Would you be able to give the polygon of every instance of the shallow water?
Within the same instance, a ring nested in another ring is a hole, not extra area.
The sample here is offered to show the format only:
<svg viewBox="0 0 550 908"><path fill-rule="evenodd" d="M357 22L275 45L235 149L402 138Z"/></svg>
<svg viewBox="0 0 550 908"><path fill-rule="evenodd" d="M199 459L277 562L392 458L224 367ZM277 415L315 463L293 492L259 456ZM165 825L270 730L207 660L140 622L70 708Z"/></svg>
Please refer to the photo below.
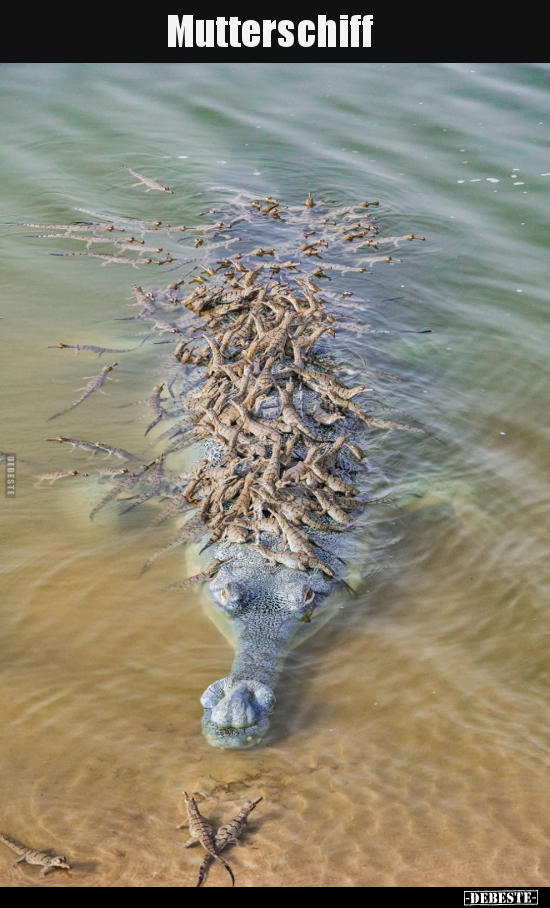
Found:
<svg viewBox="0 0 550 908"><path fill-rule="evenodd" d="M201 810L215 822L226 822L247 798L263 796L241 845L226 852L240 886L548 885L550 878L546 800L548 751L548 617L547 222L550 188L547 64L402 64L4 64L0 69L1 149L5 159L0 201L3 276L0 449L18 453L17 498L1 500L2 580L1 830L37 848L52 846L75 866L70 876L58 871L39 884L37 867L12 868L12 854L1 846L0 880L4 886L194 886L202 854L185 848L183 788L202 796ZM358 600L343 597L332 620L290 655L280 683L269 738L257 751L225 752L210 748L201 734L199 697L209 683L228 674L233 651L208 618L200 589L180 596L164 589L193 569L194 553L168 555L140 578L142 563L173 536L174 527L150 528L153 505L122 518L112 504L91 524L87 515L106 489L81 478L35 488L37 473L76 468L95 473L96 461L44 439L59 432L142 452L163 450L156 433L143 440L145 408L118 406L145 399L162 376L149 345L120 359L119 380L56 423L46 419L75 400L83 377L99 371L95 356L46 349L59 341L131 348L145 328L113 320L132 313L132 283L160 284L159 270L103 267L98 259L53 257L82 244L26 238L35 231L19 224L65 224L82 217L73 208L194 224L200 213L243 192L298 203L308 192L343 204L380 198L379 223L386 237L412 233L427 239L391 252L402 264L374 264L372 274L348 280L350 289L375 301L373 310L350 303L349 316L392 333L355 339L347 333L334 355L365 372L389 418L421 425L433 435L374 432L372 455L396 484L399 508L374 509L353 577L363 576ZM120 163L161 180L175 195L143 191ZM210 870L207 886L228 886L227 873L217 865ZM433 334L404 333L428 325Z"/></svg>

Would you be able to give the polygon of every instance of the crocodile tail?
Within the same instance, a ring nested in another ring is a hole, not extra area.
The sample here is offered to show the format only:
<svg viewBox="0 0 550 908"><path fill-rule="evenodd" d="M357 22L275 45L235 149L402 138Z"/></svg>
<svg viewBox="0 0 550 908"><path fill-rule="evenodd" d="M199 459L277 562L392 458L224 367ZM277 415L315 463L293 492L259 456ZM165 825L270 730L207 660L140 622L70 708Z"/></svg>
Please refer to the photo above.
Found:
<svg viewBox="0 0 550 908"><path fill-rule="evenodd" d="M204 859L199 871L199 875L197 884L196 888L200 888L203 884L206 878L207 872L210 865L212 861L211 855L207 854Z"/></svg>
<svg viewBox="0 0 550 908"><path fill-rule="evenodd" d="M227 870L232 880L232 884L234 888L235 882L235 881L233 873L229 865L217 854L212 856L224 866Z"/></svg>
<svg viewBox="0 0 550 908"><path fill-rule="evenodd" d="M164 409L159 416L150 424L145 433L145 436L159 423L164 415Z"/></svg>

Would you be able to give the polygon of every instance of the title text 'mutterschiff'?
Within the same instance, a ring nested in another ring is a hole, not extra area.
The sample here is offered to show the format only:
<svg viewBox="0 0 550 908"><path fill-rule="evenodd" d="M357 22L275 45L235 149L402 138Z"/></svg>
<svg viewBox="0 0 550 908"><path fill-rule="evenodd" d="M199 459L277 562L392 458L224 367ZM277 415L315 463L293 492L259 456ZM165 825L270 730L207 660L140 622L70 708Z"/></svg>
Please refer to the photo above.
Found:
<svg viewBox="0 0 550 908"><path fill-rule="evenodd" d="M205 48L252 48L256 47L271 48L275 43L284 48L292 47L296 43L303 48L371 48L372 15L342 15L337 19L329 19L323 15L317 15L317 22L305 18L297 23L288 19L241 20L237 17L209 19L197 19L192 15L168 15L168 47Z"/></svg>

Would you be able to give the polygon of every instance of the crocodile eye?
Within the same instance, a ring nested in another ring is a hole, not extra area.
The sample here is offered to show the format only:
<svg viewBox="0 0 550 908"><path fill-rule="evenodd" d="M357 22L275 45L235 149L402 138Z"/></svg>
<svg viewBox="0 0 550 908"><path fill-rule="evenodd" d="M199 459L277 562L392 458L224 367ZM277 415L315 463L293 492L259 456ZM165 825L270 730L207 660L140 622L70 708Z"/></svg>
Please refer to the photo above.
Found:
<svg viewBox="0 0 550 908"><path fill-rule="evenodd" d="M220 594L220 602L226 609L231 610L238 608L243 597L244 591L240 583L229 581L223 588Z"/></svg>
<svg viewBox="0 0 550 908"><path fill-rule="evenodd" d="M313 603L315 596L315 592L308 586L297 584L296 585L287 590L286 607L291 609L296 612L301 612L305 606L309 606Z"/></svg>

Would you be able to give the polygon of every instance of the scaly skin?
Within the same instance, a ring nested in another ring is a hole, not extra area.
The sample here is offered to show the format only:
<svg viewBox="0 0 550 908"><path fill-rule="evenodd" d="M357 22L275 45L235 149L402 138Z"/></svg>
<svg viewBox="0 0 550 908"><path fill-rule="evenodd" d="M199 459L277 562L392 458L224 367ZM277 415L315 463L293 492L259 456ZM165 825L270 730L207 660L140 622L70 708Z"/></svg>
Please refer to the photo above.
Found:
<svg viewBox="0 0 550 908"><path fill-rule="evenodd" d="M67 862L64 856L59 855L55 856L31 848L21 843L7 834L0 833L0 841L12 849L16 854L20 855L20 859L15 864L25 863L44 866L41 874L44 878L48 872L57 868L70 870L71 866Z"/></svg>
<svg viewBox="0 0 550 908"><path fill-rule="evenodd" d="M211 685L200 698L205 711L202 728L210 744L226 748L247 748L259 744L269 728L268 717L276 704L273 689L287 653L304 629L303 622L309 622L316 607L332 588L333 581L320 571L307 572L279 564L269 567L256 547L249 545L218 545L215 554L230 556L227 562L220 565L216 576L207 587L213 603L236 643L236 653L230 676Z"/></svg>
<svg viewBox="0 0 550 908"><path fill-rule="evenodd" d="M217 855L229 845L237 842L241 835L244 827L250 814L262 799L262 796L252 801L247 801L234 819L225 824L220 826L214 838L214 843ZM199 872L199 876L197 888L201 887L205 880L207 871L212 861L212 857L208 854L204 859Z"/></svg>
<svg viewBox="0 0 550 908"><path fill-rule="evenodd" d="M192 838L196 838L205 849L210 857L223 865L226 869L231 877L233 887L235 882L233 872L229 866L217 853L213 831L208 821L200 814L195 800L184 791L188 815L190 833Z"/></svg>

